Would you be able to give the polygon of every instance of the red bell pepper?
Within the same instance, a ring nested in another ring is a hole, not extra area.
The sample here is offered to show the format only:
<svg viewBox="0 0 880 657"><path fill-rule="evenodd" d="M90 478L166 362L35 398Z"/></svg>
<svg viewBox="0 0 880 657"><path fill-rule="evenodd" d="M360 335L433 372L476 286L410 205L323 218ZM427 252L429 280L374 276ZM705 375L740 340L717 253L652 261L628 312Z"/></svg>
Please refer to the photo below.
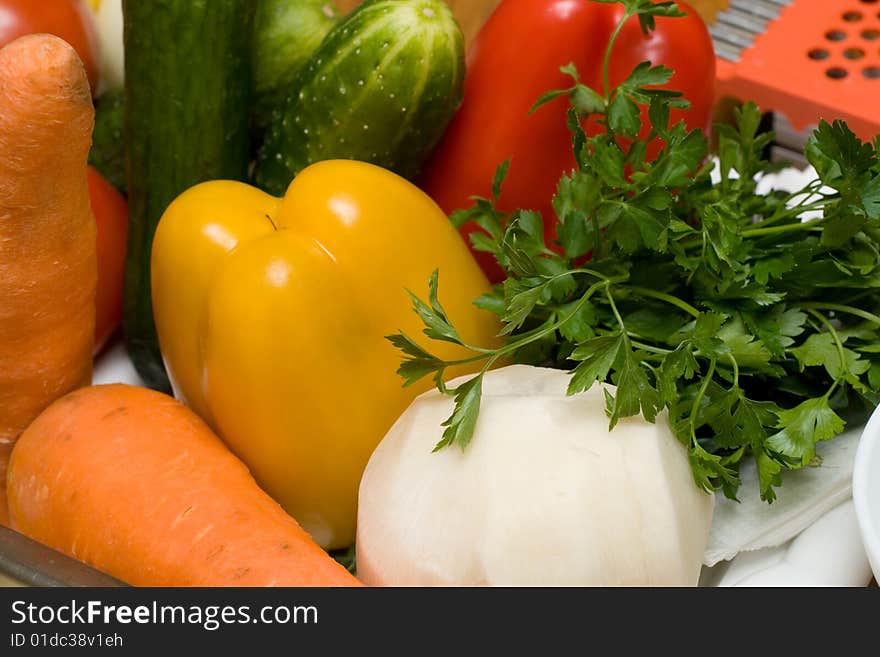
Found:
<svg viewBox="0 0 880 657"><path fill-rule="evenodd" d="M472 205L471 196L489 197L497 165L508 159L512 160L498 205L504 211L527 209L540 211L544 217L547 245L554 245L556 225L552 202L561 175L575 168L570 133L566 125L567 98L557 98L530 115L528 111L544 92L571 87L572 80L559 69L573 61L584 83L603 93L603 60L614 29L623 16L624 6L577 0L503 0L482 28L469 53L463 104L424 171L419 183L447 213ZM656 29L645 36L635 16L626 21L614 45L609 63L609 80L612 86L622 82L641 61L665 65L676 72L666 86L684 93L692 108L672 111L672 122L684 119L689 128L711 129L715 80L715 55L709 31L697 12L684 3L677 3L687 17L656 17ZM503 272L490 254L474 252L481 266L494 283L504 279ZM465 237L479 227L467 223L461 228ZM587 121L584 129L593 134L602 127Z"/></svg>

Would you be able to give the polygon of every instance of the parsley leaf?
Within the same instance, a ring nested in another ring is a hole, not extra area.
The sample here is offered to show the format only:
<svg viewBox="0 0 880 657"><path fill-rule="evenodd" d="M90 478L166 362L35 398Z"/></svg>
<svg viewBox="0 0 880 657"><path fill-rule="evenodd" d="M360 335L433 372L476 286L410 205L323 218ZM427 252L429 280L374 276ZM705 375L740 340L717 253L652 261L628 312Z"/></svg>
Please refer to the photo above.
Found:
<svg viewBox="0 0 880 657"><path fill-rule="evenodd" d="M794 408L780 411L777 428L782 429L767 440L768 447L790 459L794 467L802 467L810 464L815 457L815 445L819 442L833 438L844 430L845 422L831 409L827 397L820 397L806 400Z"/></svg>
<svg viewBox="0 0 880 657"><path fill-rule="evenodd" d="M446 428L441 439L434 448L435 452L449 445L458 444L462 449L466 448L472 439L479 413L481 401L483 374L480 374L459 385L454 392L455 409L451 417L441 425Z"/></svg>
<svg viewBox="0 0 880 657"><path fill-rule="evenodd" d="M817 443L842 433L845 423L837 411L855 403L872 408L880 399L880 139L863 143L842 121L821 122L804 149L818 176L794 193L758 193L758 183L776 168L764 158L774 134L763 131L764 115L753 102L735 109L733 124L716 126L714 153L704 133L670 121L674 110L687 107L687 99L665 87L676 79L670 69L641 61L621 83L610 87L607 64L602 71L603 89L590 88L572 63L560 69L573 81L568 88L549 91L537 99L532 111L556 100L570 104L566 116L576 168L561 175L552 203L556 217L543 216L527 208L505 213L497 205L510 162L499 163L489 199L474 197L472 206L452 214L453 223L471 222L480 228L469 236L475 249L491 254L506 273L506 279L474 303L503 320L502 346L490 350L465 344L439 301L437 272L428 281L427 302L411 295L427 339L454 343L471 355L457 360L440 359L402 332L387 338L403 355L398 371L406 386L431 375L438 389L454 398L437 450L456 443L464 449L473 437L478 417L484 372L499 362L528 363L571 370L567 394L576 395L603 383L610 428L623 418L638 415L653 423L665 412L672 434L685 446L696 485L736 499L740 486L739 467L749 459L756 465L761 498L772 503L788 472L814 463ZM676 3L647 0L623 0L622 22L637 17L643 30L651 31L656 17L682 15ZM467 364L476 374L451 391L444 384L447 369ZM555 221L556 242L545 244L545 222Z"/></svg>

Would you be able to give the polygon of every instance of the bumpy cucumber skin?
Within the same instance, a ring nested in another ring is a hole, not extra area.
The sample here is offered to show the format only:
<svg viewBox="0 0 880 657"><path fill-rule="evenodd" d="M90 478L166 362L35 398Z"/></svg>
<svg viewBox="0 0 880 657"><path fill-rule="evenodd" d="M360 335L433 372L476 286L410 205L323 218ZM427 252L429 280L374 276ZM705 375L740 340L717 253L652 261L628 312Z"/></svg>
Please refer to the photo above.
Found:
<svg viewBox="0 0 880 657"><path fill-rule="evenodd" d="M250 104L250 42L255 0L124 0L125 82L125 107L124 130L127 154L127 181L130 211L124 284L123 331L127 351L146 386L169 393L171 389L163 363L152 313L150 277L151 246L156 227L165 209L180 193L200 182L213 179L248 179Z"/></svg>
<svg viewBox="0 0 880 657"><path fill-rule="evenodd" d="M96 102L95 124L91 149L87 161L93 166L115 187L122 192L126 193L126 178L125 151L123 135L124 125L124 91L120 88L107 91L98 98Z"/></svg>
<svg viewBox="0 0 880 657"><path fill-rule="evenodd" d="M333 0L258 0L254 22L253 52L254 124L256 133L260 134L270 122L273 112L280 111L296 77L326 35L339 20L341 15Z"/></svg>
<svg viewBox="0 0 880 657"><path fill-rule="evenodd" d="M315 161L340 158L361 160L382 166L412 180L443 134L461 102L465 69L463 35L449 7L441 0L368 0L337 25L322 42L297 80L295 91L288 97L283 111L272 120L259 153L255 170L255 183L274 195L282 195L295 175Z"/></svg>

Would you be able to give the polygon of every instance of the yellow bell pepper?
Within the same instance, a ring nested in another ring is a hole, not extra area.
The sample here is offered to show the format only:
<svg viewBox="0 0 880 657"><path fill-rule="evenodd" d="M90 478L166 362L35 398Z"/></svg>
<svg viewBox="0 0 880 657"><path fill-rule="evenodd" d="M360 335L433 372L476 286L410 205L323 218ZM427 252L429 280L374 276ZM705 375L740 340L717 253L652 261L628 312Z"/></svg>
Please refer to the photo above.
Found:
<svg viewBox="0 0 880 657"><path fill-rule="evenodd" d="M184 192L165 212L155 234L151 261L153 305L161 349L175 392L205 419L250 468L257 481L325 548L341 548L354 542L358 483L372 451L411 401L432 383L404 388L396 372L400 353L383 337L402 330L416 339L423 330L406 290L424 295L432 270L440 269L440 299L464 339L476 345L493 345L500 327L496 317L471 303L490 286L456 230L432 200L409 182L379 167L354 161L326 161L311 166L296 177L282 200L242 183L223 181L204 183ZM424 340L424 344L445 359L466 356L458 346ZM462 368L449 376L472 372Z"/></svg>

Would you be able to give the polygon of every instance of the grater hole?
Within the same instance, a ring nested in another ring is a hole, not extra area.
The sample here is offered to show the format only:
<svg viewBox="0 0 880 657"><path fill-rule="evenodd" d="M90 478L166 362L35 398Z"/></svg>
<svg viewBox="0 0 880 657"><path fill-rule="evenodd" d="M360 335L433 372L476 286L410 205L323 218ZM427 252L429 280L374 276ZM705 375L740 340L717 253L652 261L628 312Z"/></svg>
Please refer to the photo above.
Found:
<svg viewBox="0 0 880 657"><path fill-rule="evenodd" d="M844 57L850 60L857 60L862 58L866 55L865 51L859 48L849 48L844 51Z"/></svg>
<svg viewBox="0 0 880 657"><path fill-rule="evenodd" d="M863 19L863 15L860 11L848 11L843 13L842 17L844 21L851 22L857 22Z"/></svg>
<svg viewBox="0 0 880 657"><path fill-rule="evenodd" d="M871 79L880 79L880 67L876 66L865 67L862 72L865 77Z"/></svg>
<svg viewBox="0 0 880 657"><path fill-rule="evenodd" d="M828 40L836 42L842 41L846 39L846 33L840 30L832 30L827 32L826 32L825 36ZM863 34L864 37L864 31Z"/></svg>
<svg viewBox="0 0 880 657"><path fill-rule="evenodd" d="M875 4L879 1L877 0L859 0L864 4Z"/></svg>
<svg viewBox="0 0 880 657"><path fill-rule="evenodd" d="M830 55L829 51L825 49L821 48L813 48L808 53L808 58L819 61L827 59Z"/></svg>
<svg viewBox="0 0 880 657"><path fill-rule="evenodd" d="M847 70L843 68L839 67L831 67L826 72L826 76L832 79L838 80L846 78L848 74Z"/></svg>
<svg viewBox="0 0 880 657"><path fill-rule="evenodd" d="M861 34L862 38L871 41L875 40L880 39L880 30L874 29L870 29L862 30Z"/></svg>

